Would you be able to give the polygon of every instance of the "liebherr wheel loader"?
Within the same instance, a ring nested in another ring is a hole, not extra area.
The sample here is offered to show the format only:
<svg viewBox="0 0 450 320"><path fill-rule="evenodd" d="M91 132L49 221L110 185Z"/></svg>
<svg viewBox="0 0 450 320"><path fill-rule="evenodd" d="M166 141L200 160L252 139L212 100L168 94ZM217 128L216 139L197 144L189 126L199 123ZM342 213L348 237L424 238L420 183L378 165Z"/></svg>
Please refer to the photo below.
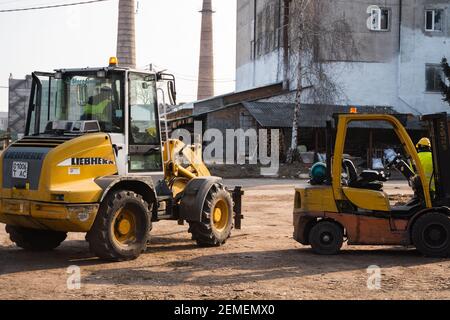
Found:
<svg viewBox="0 0 450 320"><path fill-rule="evenodd" d="M12 241L18 246L28 250L41 251L54 249L64 241L68 232L84 232L92 252L102 259L118 261L135 259L145 250L153 222L162 220L187 221L193 239L201 246L220 246L230 237L233 221L240 227L241 190L237 187L232 194L225 187L221 178L212 176L202 160L200 146L189 146L178 140L162 140L157 94L158 83L167 84L169 99L175 101L175 77L169 74L134 70L118 66L114 57L107 68L63 69L50 73L34 72L29 106L24 137L11 145L1 154L0 163L1 169L0 222L4 223Z"/></svg>

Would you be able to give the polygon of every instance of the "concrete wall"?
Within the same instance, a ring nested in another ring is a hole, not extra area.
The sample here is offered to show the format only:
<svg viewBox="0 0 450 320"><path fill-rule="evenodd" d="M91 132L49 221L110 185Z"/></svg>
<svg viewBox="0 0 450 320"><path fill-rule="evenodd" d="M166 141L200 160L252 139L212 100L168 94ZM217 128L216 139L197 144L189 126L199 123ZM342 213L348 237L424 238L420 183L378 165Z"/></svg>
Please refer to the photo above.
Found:
<svg viewBox="0 0 450 320"><path fill-rule="evenodd" d="M403 13L406 22L402 24L401 34L402 38L401 52L399 60L398 93L399 100L405 104L419 110L423 113L427 113L450 110L450 106L442 101L442 95L439 93L434 93L426 92L425 71L426 63L438 64L444 56L450 58L450 1L422 0L416 0L414 5L408 6L404 8ZM425 17L424 10L430 8L439 8L444 9L444 28L443 32L426 32L424 28L425 22Z"/></svg>
<svg viewBox="0 0 450 320"><path fill-rule="evenodd" d="M392 106L400 112L420 114L450 110L448 105L444 104L439 93L426 92L425 79L425 64L438 64L445 55L450 59L450 2L443 0L361 0L357 2L332 0L320 0L327 2L329 10L324 14L328 20L345 18L351 29L353 38L358 52L347 61L334 61L329 63L329 73L344 92L335 103L354 105L381 105ZM238 0L238 5L236 91L240 91L283 80L283 56L281 48L253 60L250 54L255 1L257 10L267 4L270 0ZM375 4L390 10L390 27L388 31L371 31L365 26L368 18L367 7ZM445 10L444 18L445 23L443 32L425 32L425 9L440 8ZM291 90L295 90L295 79L291 76ZM293 101L293 94L285 96L286 101ZM326 49L321 55L326 58Z"/></svg>
<svg viewBox="0 0 450 320"><path fill-rule="evenodd" d="M278 44L282 41L281 33L277 27L273 24L269 25L262 21L258 21L258 17L265 19L268 13L274 19L276 14L281 19L279 11L273 11L273 8L281 5L282 1L278 0L238 0L237 11L237 63L236 76L237 82L236 87L237 91L241 91L282 81L282 56L283 50L280 48L258 56L256 43L261 42L262 52L264 52L265 44L264 34L268 32L273 32L278 33ZM266 9L268 5L272 5L272 11ZM257 55L257 59L251 58ZM255 17L255 9L256 11L256 20Z"/></svg>

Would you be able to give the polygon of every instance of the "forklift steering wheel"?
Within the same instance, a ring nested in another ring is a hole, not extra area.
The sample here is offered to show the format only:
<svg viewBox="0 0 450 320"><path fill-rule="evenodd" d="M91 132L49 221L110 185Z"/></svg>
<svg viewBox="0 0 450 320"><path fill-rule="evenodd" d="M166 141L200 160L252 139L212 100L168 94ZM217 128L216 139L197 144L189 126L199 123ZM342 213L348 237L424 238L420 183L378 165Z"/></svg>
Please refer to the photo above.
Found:
<svg viewBox="0 0 450 320"><path fill-rule="evenodd" d="M389 169L400 159L400 156L398 155L396 155L393 159L386 164L386 168Z"/></svg>

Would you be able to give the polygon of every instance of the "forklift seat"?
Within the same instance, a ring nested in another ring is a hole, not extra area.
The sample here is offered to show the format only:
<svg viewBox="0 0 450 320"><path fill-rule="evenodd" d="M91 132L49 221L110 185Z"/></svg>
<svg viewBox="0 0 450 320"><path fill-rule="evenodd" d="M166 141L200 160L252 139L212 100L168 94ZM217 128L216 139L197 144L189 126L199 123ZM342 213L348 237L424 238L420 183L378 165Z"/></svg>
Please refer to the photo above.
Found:
<svg viewBox="0 0 450 320"><path fill-rule="evenodd" d="M381 191L383 187L383 182L388 181L385 175L382 171L381 173L374 170L366 170L362 172L358 177L358 174L356 168L353 162L348 159L343 159L343 167L348 173L348 177L347 186L352 188L367 189L377 191Z"/></svg>

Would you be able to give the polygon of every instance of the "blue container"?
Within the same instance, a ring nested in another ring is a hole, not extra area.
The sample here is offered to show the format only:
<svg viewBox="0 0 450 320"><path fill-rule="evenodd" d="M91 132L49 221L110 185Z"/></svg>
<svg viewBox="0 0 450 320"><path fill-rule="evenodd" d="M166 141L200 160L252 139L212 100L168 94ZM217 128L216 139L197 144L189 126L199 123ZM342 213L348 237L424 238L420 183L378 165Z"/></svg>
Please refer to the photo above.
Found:
<svg viewBox="0 0 450 320"><path fill-rule="evenodd" d="M322 162L317 162L312 166L310 170L311 184L322 184L324 183L326 179L327 169L326 164Z"/></svg>

